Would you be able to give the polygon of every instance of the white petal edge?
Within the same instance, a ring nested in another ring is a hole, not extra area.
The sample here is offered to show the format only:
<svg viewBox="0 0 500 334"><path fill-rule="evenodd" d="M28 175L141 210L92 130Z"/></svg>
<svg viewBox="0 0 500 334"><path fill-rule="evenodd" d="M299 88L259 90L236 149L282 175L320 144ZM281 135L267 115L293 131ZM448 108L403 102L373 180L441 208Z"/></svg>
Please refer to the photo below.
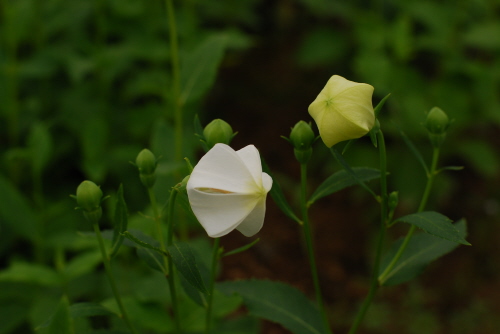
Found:
<svg viewBox="0 0 500 334"><path fill-rule="evenodd" d="M255 180L256 184L261 185L261 180L262 168L260 156L259 152L254 145L249 145L235 152L241 159L246 166L248 170Z"/></svg>
<svg viewBox="0 0 500 334"><path fill-rule="evenodd" d="M254 209L261 196L257 194L246 195L244 194L218 194L208 193L195 189L190 189L188 192L189 201L194 214L209 236L213 238L220 237L227 234L236 228Z"/></svg>
<svg viewBox="0 0 500 334"><path fill-rule="evenodd" d="M263 226L266 208L266 198L264 195L259 202L258 202L254 208L248 215L236 228L239 231L246 237L250 237L256 234L260 231Z"/></svg>
<svg viewBox="0 0 500 334"><path fill-rule="evenodd" d="M258 187L255 182L254 178L239 155L231 148L227 145L223 144L216 144L208 153L203 156L193 170L187 184L187 189L202 188L212 188L242 194L256 192Z"/></svg>

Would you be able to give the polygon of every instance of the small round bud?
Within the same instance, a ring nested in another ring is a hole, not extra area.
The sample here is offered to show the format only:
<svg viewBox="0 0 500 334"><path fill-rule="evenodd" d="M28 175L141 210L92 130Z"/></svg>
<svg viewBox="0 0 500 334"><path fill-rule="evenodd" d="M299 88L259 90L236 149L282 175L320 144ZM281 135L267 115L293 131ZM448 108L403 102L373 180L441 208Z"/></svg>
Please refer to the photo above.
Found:
<svg viewBox="0 0 500 334"><path fill-rule="evenodd" d="M101 217L102 213L101 202L103 194L100 188L94 183L90 181L83 181L78 187L76 193L76 199L79 206L84 212L84 217L92 223L97 223Z"/></svg>
<svg viewBox="0 0 500 334"><path fill-rule="evenodd" d="M397 206L399 201L399 195L398 191L394 191L389 194L388 202L388 206L390 211L393 212Z"/></svg>
<svg viewBox="0 0 500 334"><path fill-rule="evenodd" d="M310 148L315 140L315 136L310 124L303 121L299 121L292 129L290 135L290 141L295 149L301 150L305 150Z"/></svg>
<svg viewBox="0 0 500 334"><path fill-rule="evenodd" d="M208 149L211 149L215 144L220 143L224 144L229 145L231 141L236 134L237 133L233 133L232 127L226 122L220 119L215 119L204 128L203 133Z"/></svg>
<svg viewBox="0 0 500 334"><path fill-rule="evenodd" d="M437 107L435 107L428 113L425 125L430 134L440 135L445 134L450 122L448 117L444 111Z"/></svg>
<svg viewBox="0 0 500 334"><path fill-rule="evenodd" d="M84 181L77 187L76 198L77 202L79 206L86 211L91 211L98 207L100 207L101 201L103 194L100 188L96 184L91 181Z"/></svg>
<svg viewBox="0 0 500 334"><path fill-rule="evenodd" d="M440 147L446 136L446 132L449 126L450 122L448 117L444 111L437 107L435 107L428 113L426 121L425 126L429 134L430 140L433 146L437 148Z"/></svg>
<svg viewBox="0 0 500 334"><path fill-rule="evenodd" d="M154 185L156 178L155 174L155 170L157 165L155 156L151 151L147 149L143 149L138 155L136 159L136 165L138 169L140 174L140 178L142 183L145 187L150 188Z"/></svg>

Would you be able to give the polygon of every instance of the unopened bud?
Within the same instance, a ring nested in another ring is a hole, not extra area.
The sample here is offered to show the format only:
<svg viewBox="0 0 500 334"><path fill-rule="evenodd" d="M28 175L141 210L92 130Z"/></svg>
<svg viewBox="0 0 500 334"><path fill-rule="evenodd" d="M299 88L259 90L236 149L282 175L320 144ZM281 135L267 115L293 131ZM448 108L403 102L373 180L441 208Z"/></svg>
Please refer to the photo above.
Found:
<svg viewBox="0 0 500 334"><path fill-rule="evenodd" d="M429 137L434 147L440 147L446 136L447 130L450 124L450 120L444 111L437 107L435 107L428 113L426 121L425 126L429 134Z"/></svg>
<svg viewBox="0 0 500 334"><path fill-rule="evenodd" d="M136 159L136 165L139 171L140 177L142 183L145 187L150 188L154 185L156 178L155 174L155 170L157 165L156 159L154 155L151 151L147 149L143 149L138 155Z"/></svg>
<svg viewBox="0 0 500 334"><path fill-rule="evenodd" d="M220 119L215 119L206 126L203 131L203 135L209 150L216 144L221 143L229 145L232 140L237 133L233 133L232 127L226 122Z"/></svg>
<svg viewBox="0 0 500 334"><path fill-rule="evenodd" d="M100 188L94 183L90 181L83 181L78 187L76 193L76 200L78 204L79 208L83 209L85 218L92 223L97 223L100 219L102 215L101 203L103 194Z"/></svg>

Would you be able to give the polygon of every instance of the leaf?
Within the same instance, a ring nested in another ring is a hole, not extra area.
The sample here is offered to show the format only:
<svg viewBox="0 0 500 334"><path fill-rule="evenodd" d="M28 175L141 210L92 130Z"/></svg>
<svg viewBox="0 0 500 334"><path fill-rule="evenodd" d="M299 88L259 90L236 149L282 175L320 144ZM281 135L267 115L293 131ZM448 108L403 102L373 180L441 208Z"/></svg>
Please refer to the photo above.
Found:
<svg viewBox="0 0 500 334"><path fill-rule="evenodd" d="M298 290L290 286L280 282L275 282L263 280L249 280L245 281L226 282L217 284L218 290L227 294L234 293L241 295L250 313L251 314L280 324L295 334L319 334L326 333L320 312L314 304L309 300Z"/></svg>
<svg viewBox="0 0 500 334"><path fill-rule="evenodd" d="M74 334L75 332L73 326L73 322L70 316L69 305L69 301L65 295L61 300L61 301L57 309L51 320L50 325L49 323L47 334Z"/></svg>
<svg viewBox="0 0 500 334"><path fill-rule="evenodd" d="M162 273L164 273L165 269L163 265L163 256L168 255L159 248L158 249L159 243L154 239L140 231L134 230L132 235L129 230L124 232L124 237L128 239L127 241L127 245L137 248L137 254L149 267Z"/></svg>
<svg viewBox="0 0 500 334"><path fill-rule="evenodd" d="M31 283L43 286L59 286L61 283L61 279L57 272L51 268L45 265L23 262L14 262L6 269L0 272L0 281Z"/></svg>
<svg viewBox="0 0 500 334"><path fill-rule="evenodd" d="M354 177L345 170L340 170L329 177L318 187L309 200L310 205L315 202L319 199L341 190L347 187L354 185L358 183ZM352 169L358 179L364 181L369 181L380 177L380 170L366 167L354 167Z"/></svg>
<svg viewBox="0 0 500 334"><path fill-rule="evenodd" d="M70 306L70 313L72 318L83 317L101 316L106 315L114 315L114 313L109 310L101 305L96 303L86 302L77 303Z"/></svg>
<svg viewBox="0 0 500 334"><path fill-rule="evenodd" d="M71 280L90 272L99 264L102 262L102 254L98 251L90 251L85 253L78 255L71 259L67 266L65 266L64 271L67 279Z"/></svg>
<svg viewBox="0 0 500 334"><path fill-rule="evenodd" d="M215 79L218 67L223 57L224 51L227 45L227 36L224 34L216 34L208 37L193 51L189 53L186 58L182 60L181 77L181 88L180 101L181 105L199 98L211 87Z"/></svg>
<svg viewBox="0 0 500 334"><path fill-rule="evenodd" d="M39 177L50 159L52 151L52 142L49 131L45 125L40 122L36 122L32 127L28 139L28 145L30 149L32 161L32 166L34 174Z"/></svg>
<svg viewBox="0 0 500 334"><path fill-rule="evenodd" d="M277 206L281 209L284 214L293 220L302 225L302 221L296 216L291 207L287 201L283 192L277 181L273 176L266 162L262 158L262 167L264 172L271 176L273 180L273 184L271 189L269 193L275 202Z"/></svg>
<svg viewBox="0 0 500 334"><path fill-rule="evenodd" d="M429 263L455 249L458 245L457 243L441 239L425 233L421 233L413 236L404 252L391 271L387 273L382 281L379 280L380 285L396 285L411 280L422 272ZM388 252L381 261L380 269L380 273L383 273L391 261L394 257L403 241L403 238L394 243ZM454 225L459 232L461 238L466 238L466 223L463 218Z"/></svg>
<svg viewBox="0 0 500 334"><path fill-rule="evenodd" d="M380 101L374 109L374 113L377 118L379 114L387 99L390 97L391 93L389 93Z"/></svg>
<svg viewBox="0 0 500 334"><path fill-rule="evenodd" d="M425 161L423 157L417 148L410 139L404 132L400 130L400 133L402 138L413 154L419 162L425 171L427 176L428 174L429 176L429 170Z"/></svg>
<svg viewBox="0 0 500 334"><path fill-rule="evenodd" d="M195 288L202 293L207 294L208 292L205 286L204 282L198 269L195 257L193 252L188 244L183 242L177 242L167 248L171 259L176 267L186 280Z"/></svg>
<svg viewBox="0 0 500 334"><path fill-rule="evenodd" d="M7 179L0 175L0 229L3 224L8 225L11 230L30 240L35 240L37 237L37 220L36 216L29 205L27 200L22 193L17 190Z"/></svg>
<svg viewBox="0 0 500 334"><path fill-rule="evenodd" d="M448 240L466 245L470 245L460 234L459 230L452 224L452 220L439 213L431 211L427 211L425 212L415 213L397 219L393 222L405 222L417 226L429 234Z"/></svg>
<svg viewBox="0 0 500 334"><path fill-rule="evenodd" d="M330 149L330 151L339 164L343 167L346 172L350 174L350 175L359 185L370 193L373 197L377 198L377 195L366 185L364 181L360 179L350 166L345 160L339 152L332 146Z"/></svg>
<svg viewBox="0 0 500 334"><path fill-rule="evenodd" d="M127 230L128 222L128 215L127 206L124 199L123 192L123 185L121 184L116 195L117 195L114 217L114 230L112 244L112 249L109 255L112 257L116 255L123 241L124 236L121 234Z"/></svg>
<svg viewBox="0 0 500 334"><path fill-rule="evenodd" d="M137 245L144 248L152 250L162 255L167 256L168 256L168 253L167 253L158 247L152 245L146 242L141 240L130 233L130 232L126 231L122 233L123 236L132 241Z"/></svg>
<svg viewBox="0 0 500 334"><path fill-rule="evenodd" d="M241 247L235 249L231 251L227 252L222 255L223 257L232 255L240 253L249 249L253 246L258 242L260 241L260 238L258 238L256 239L250 243Z"/></svg>

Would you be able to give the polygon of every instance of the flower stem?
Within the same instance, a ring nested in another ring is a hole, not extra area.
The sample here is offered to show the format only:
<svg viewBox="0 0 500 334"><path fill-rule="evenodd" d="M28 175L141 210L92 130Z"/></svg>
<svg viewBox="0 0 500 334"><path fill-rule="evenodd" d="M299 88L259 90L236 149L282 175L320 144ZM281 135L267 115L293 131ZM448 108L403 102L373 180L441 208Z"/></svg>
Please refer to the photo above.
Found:
<svg viewBox="0 0 500 334"><path fill-rule="evenodd" d="M166 6L168 23L170 46L170 53L172 77L172 105L174 113L175 135L175 154L174 152L175 161L180 161L182 158L182 151L183 125L182 110L180 98L180 69L178 51L178 39L174 5L173 4L173 0L166 0Z"/></svg>
<svg viewBox="0 0 500 334"><path fill-rule="evenodd" d="M431 167L427 176L427 181L425 189L417 212L421 212L425 209L432 187L435 175L437 174L437 165L440 151L439 148L434 147L432 160ZM415 230L416 230L416 226L412 225L407 233L403 242L396 253L394 257L384 271L378 278L379 283L382 284L386 281L388 275L393 269L401 257L404 251L408 245Z"/></svg>
<svg viewBox="0 0 500 334"><path fill-rule="evenodd" d="M121 316L128 327L132 333L136 334L138 333L130 321L127 314L118 291L116 283L111 269L110 260L105 248L104 242L98 225L97 223L94 223L93 226L99 245L106 273L114 295L116 301L118 306L121 313Z"/></svg>
<svg viewBox="0 0 500 334"><path fill-rule="evenodd" d="M303 228L307 249L309 259L310 269L313 281L315 292L316 302L320 310L327 333L331 333L328 319L324 305L318 275L312 236L311 228L308 216L307 195L307 163L301 163L301 191L300 202L302 213Z"/></svg>
<svg viewBox="0 0 500 334"><path fill-rule="evenodd" d="M379 155L380 163L380 176L381 196L381 200L380 204L381 208L380 224L379 229L379 234L370 284L369 292L362 305L348 333L349 334L354 334L357 330L364 318L370 306L378 288L378 277L383 244L385 236L388 216L388 203L387 180L387 162L385 140L382 132L380 129L377 134L378 138Z"/></svg>
<svg viewBox="0 0 500 334"><path fill-rule="evenodd" d="M212 316L213 300L214 288L217 270L218 262L220 258L220 251L219 247L220 243L220 238L215 238L214 240L212 257L211 272L210 282L208 294L207 306L206 319L205 334L209 334L211 331Z"/></svg>
<svg viewBox="0 0 500 334"><path fill-rule="evenodd" d="M167 261L165 257L165 262L168 268L168 272L166 273L166 277L168 281L170 294L171 296L172 310L174 319L175 333L182 333L180 319L178 304L177 299L176 288L173 263L171 260ZM174 187L171 191L168 204L167 221L167 248L173 244L173 229L175 202L178 192L177 188Z"/></svg>

